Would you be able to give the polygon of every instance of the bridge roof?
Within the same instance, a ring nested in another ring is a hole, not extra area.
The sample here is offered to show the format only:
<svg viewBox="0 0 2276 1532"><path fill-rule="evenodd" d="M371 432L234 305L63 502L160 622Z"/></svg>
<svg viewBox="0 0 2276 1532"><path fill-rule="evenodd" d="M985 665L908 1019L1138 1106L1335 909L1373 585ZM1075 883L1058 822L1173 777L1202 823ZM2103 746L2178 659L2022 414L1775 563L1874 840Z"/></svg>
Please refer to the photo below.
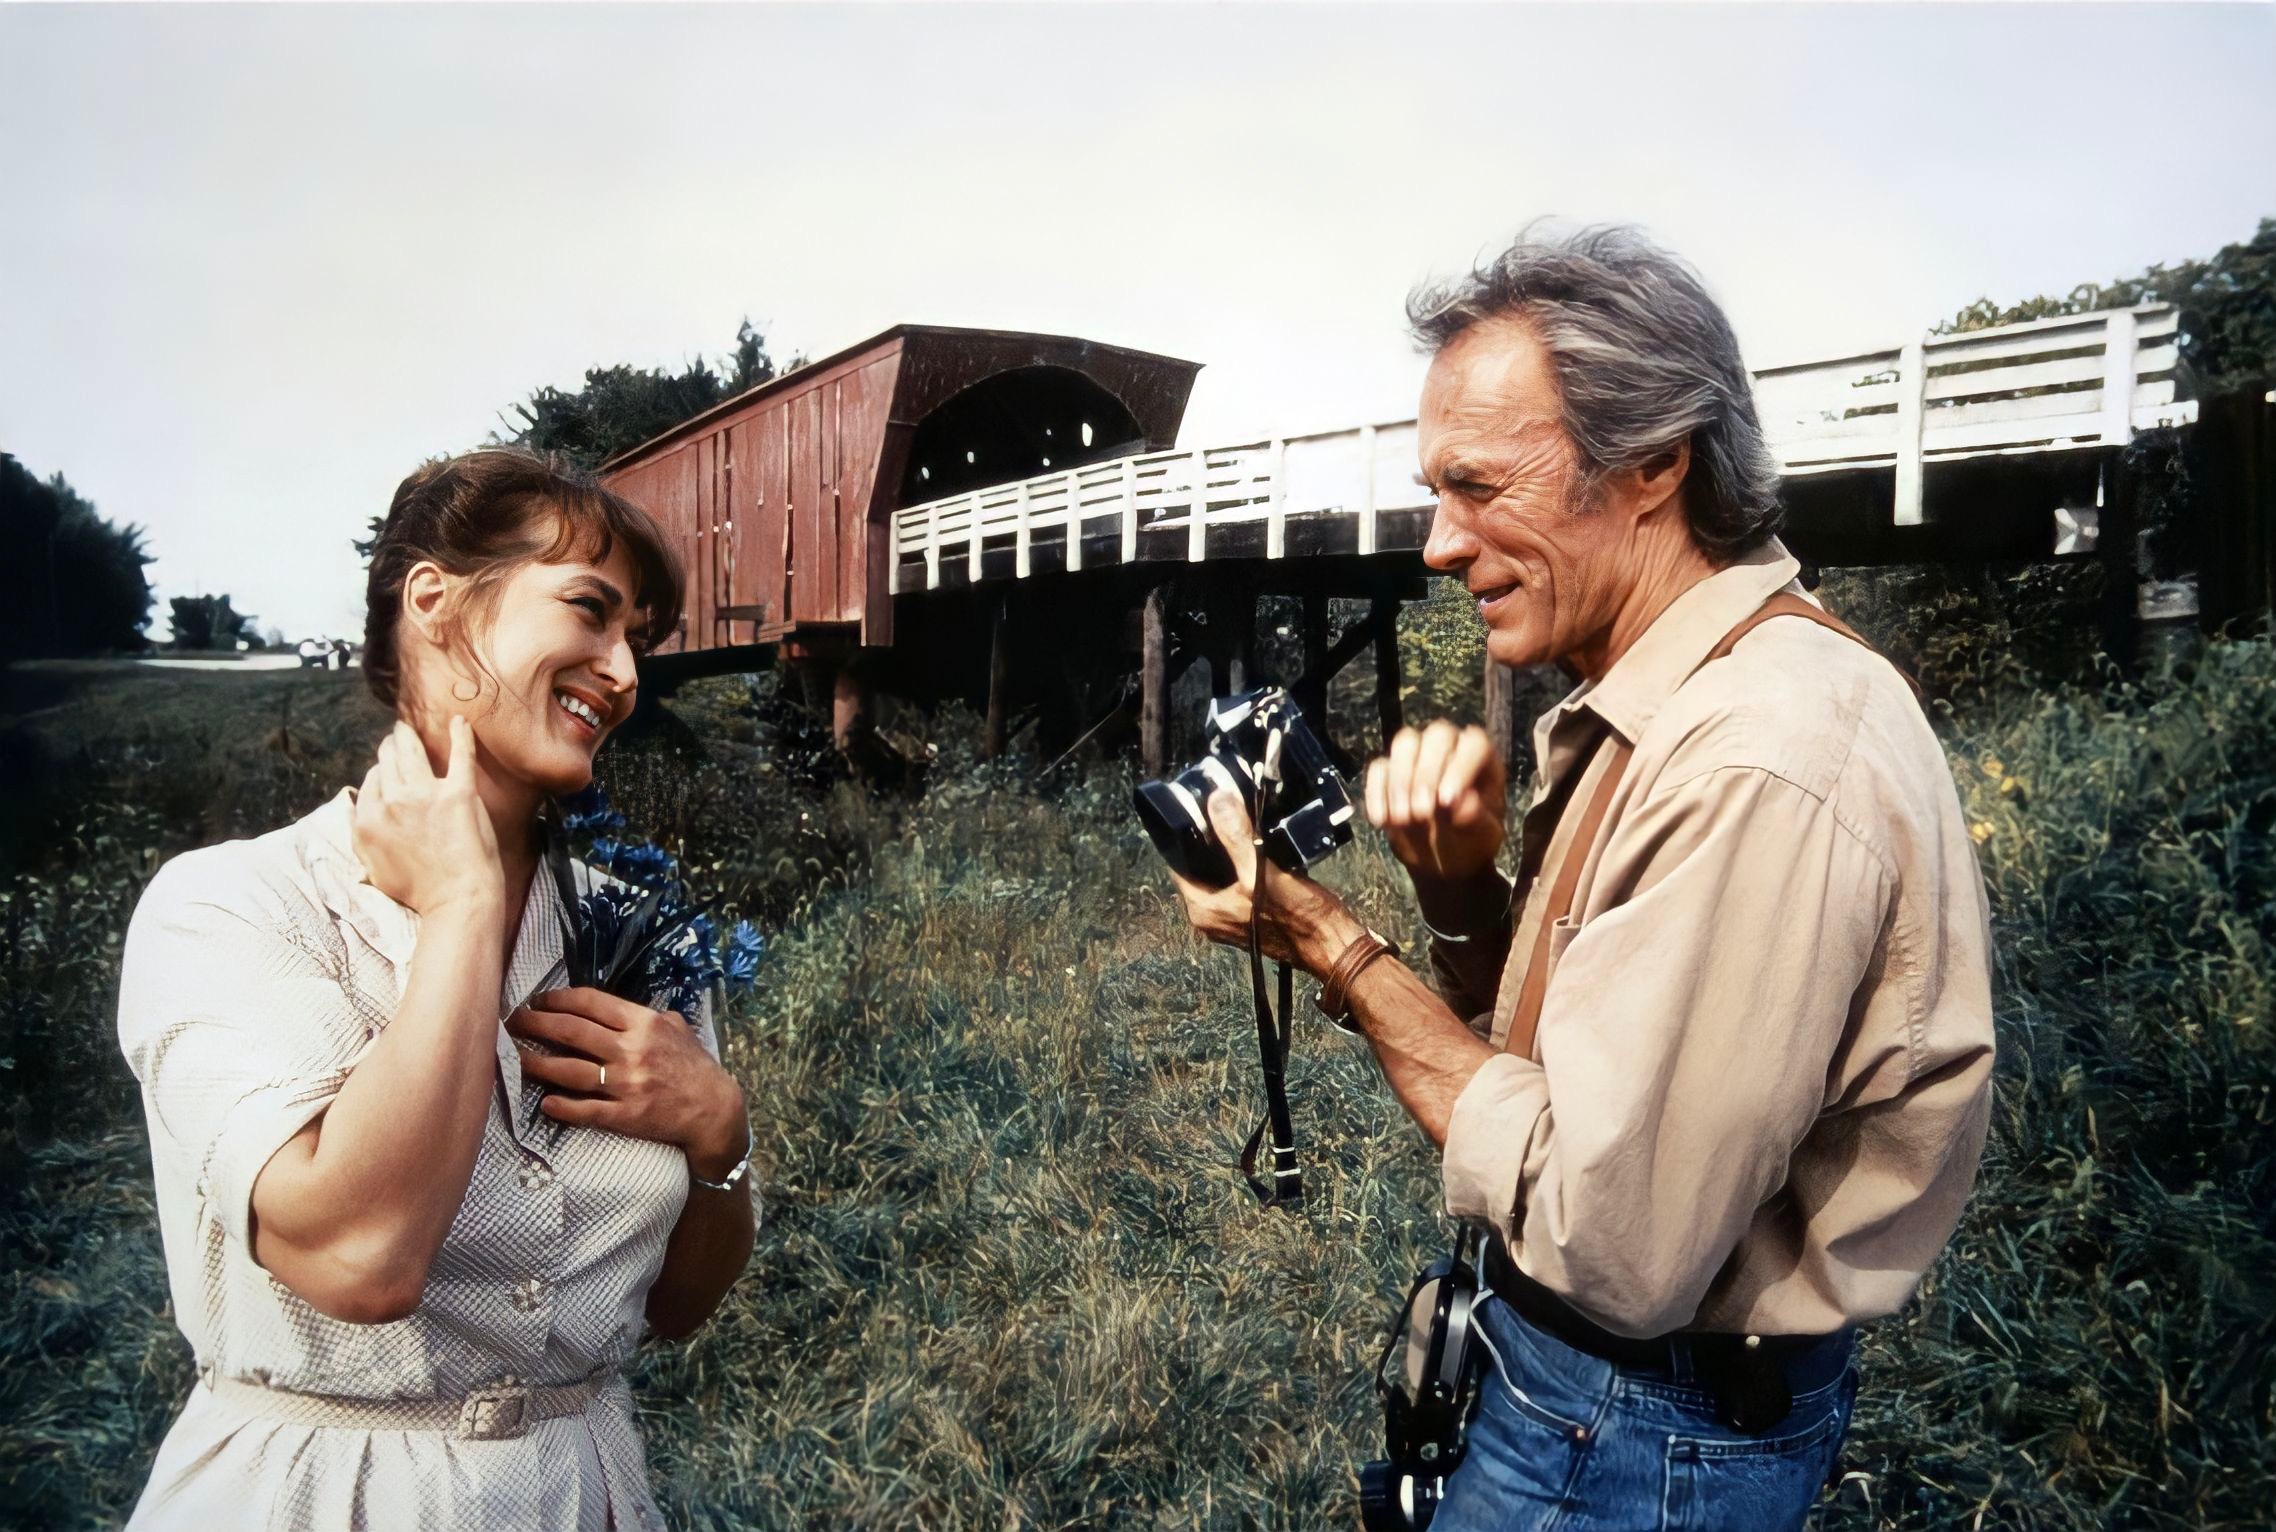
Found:
<svg viewBox="0 0 2276 1532"><path fill-rule="evenodd" d="M917 349L950 364L948 372L964 371L952 365L957 361L978 362L983 354L999 359L1009 352L1025 355L1027 365L1059 365L1085 374L1096 372L1122 377L1156 375L1177 391L1176 409L1181 414L1185 394L1202 364L1161 354L1081 338L1047 333L903 323L812 361L731 397L604 462L601 472L612 473L715 426L724 419L781 395L794 394L821 383L846 367L891 351ZM1149 412L1132 399L1133 410L1144 420ZM982 363L981 372L1002 370Z"/></svg>

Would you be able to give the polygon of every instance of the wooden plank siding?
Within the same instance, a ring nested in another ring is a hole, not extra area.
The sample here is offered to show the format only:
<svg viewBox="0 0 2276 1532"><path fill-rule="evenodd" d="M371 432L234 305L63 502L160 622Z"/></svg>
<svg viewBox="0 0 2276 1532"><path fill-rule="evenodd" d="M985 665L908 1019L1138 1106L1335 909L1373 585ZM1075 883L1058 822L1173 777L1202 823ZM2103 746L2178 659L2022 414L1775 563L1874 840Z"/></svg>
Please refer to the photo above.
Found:
<svg viewBox="0 0 2276 1532"><path fill-rule="evenodd" d="M1076 372L1127 406L1149 445L1173 441L1198 365L1073 338L902 325L725 402L603 466L603 482L653 514L687 570L688 590L685 637L660 646L660 652L787 640L891 642L893 521L911 439L930 413L997 375L1037 367Z"/></svg>

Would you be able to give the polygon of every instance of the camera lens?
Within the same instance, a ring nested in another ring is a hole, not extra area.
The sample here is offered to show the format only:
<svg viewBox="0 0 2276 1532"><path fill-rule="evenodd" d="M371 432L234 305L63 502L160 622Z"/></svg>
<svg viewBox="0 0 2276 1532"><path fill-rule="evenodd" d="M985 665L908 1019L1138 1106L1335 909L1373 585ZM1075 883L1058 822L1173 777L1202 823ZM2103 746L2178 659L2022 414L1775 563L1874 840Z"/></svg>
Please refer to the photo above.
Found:
<svg viewBox="0 0 2276 1532"><path fill-rule="evenodd" d="M1238 779L1217 760L1209 757L1165 780L1143 782L1135 789L1133 802L1139 818L1165 863L1180 876L1205 887L1222 888L1234 883L1235 873L1230 857L1218 841L1207 817L1207 797L1220 786L1239 790Z"/></svg>

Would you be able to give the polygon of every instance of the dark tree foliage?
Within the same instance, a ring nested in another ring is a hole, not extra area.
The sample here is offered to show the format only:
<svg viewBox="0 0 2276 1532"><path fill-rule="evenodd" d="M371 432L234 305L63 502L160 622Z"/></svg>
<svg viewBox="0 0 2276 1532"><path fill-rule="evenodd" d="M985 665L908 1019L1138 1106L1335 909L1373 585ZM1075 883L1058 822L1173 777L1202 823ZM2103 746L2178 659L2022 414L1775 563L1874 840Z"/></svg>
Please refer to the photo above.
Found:
<svg viewBox="0 0 2276 1532"><path fill-rule="evenodd" d="M774 379L779 373L761 334L746 317L739 327L733 352L716 363L697 358L677 372L620 365L587 370L583 388L572 392L550 387L539 389L512 410L521 422L505 440L535 449L559 452L591 469L733 396Z"/></svg>
<svg viewBox="0 0 2276 1532"><path fill-rule="evenodd" d="M173 632L172 647L186 651L235 651L241 641L253 649L264 647L253 615L236 613L227 594L170 598Z"/></svg>
<svg viewBox="0 0 2276 1532"><path fill-rule="evenodd" d="M1939 328L1943 333L1957 333L2025 321L2157 301L2173 302L2182 312L2181 349L2185 373L2193 379L2198 396L2215 395L2276 378L2276 218L2263 218L2250 241L2226 246L2210 259L2155 265L2142 274L2106 283L2083 283L2062 297L2044 295L2003 307L1987 297L1968 306Z"/></svg>
<svg viewBox="0 0 2276 1532"><path fill-rule="evenodd" d="M558 453L591 470L723 401L805 364L804 356L795 356L779 367L767 349L765 337L747 317L740 324L731 353L715 362L696 358L677 372L620 365L587 369L582 387L571 392L547 385L511 407L510 430L493 441ZM384 518L376 515L370 523L370 537L352 542L359 556L368 560Z"/></svg>
<svg viewBox="0 0 2276 1532"><path fill-rule="evenodd" d="M110 524L58 474L43 483L11 455L0 453L0 662L25 658L75 656L144 648L153 597L144 569L151 562L140 527Z"/></svg>

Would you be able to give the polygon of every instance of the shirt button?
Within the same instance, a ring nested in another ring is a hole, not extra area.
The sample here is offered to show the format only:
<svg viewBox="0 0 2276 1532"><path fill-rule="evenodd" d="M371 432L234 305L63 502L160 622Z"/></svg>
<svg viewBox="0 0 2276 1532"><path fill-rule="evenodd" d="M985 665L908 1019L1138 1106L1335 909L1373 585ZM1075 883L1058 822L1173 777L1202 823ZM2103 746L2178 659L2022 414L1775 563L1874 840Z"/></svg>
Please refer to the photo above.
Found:
<svg viewBox="0 0 2276 1532"><path fill-rule="evenodd" d="M554 1179L554 1174L550 1167L534 1156L526 1157L517 1178L521 1188L531 1191L541 1190L551 1185Z"/></svg>
<svg viewBox="0 0 2276 1532"><path fill-rule="evenodd" d="M511 1300L516 1308L525 1313L533 1312L545 1303L546 1283L541 1279L531 1277L516 1283L512 1289Z"/></svg>

